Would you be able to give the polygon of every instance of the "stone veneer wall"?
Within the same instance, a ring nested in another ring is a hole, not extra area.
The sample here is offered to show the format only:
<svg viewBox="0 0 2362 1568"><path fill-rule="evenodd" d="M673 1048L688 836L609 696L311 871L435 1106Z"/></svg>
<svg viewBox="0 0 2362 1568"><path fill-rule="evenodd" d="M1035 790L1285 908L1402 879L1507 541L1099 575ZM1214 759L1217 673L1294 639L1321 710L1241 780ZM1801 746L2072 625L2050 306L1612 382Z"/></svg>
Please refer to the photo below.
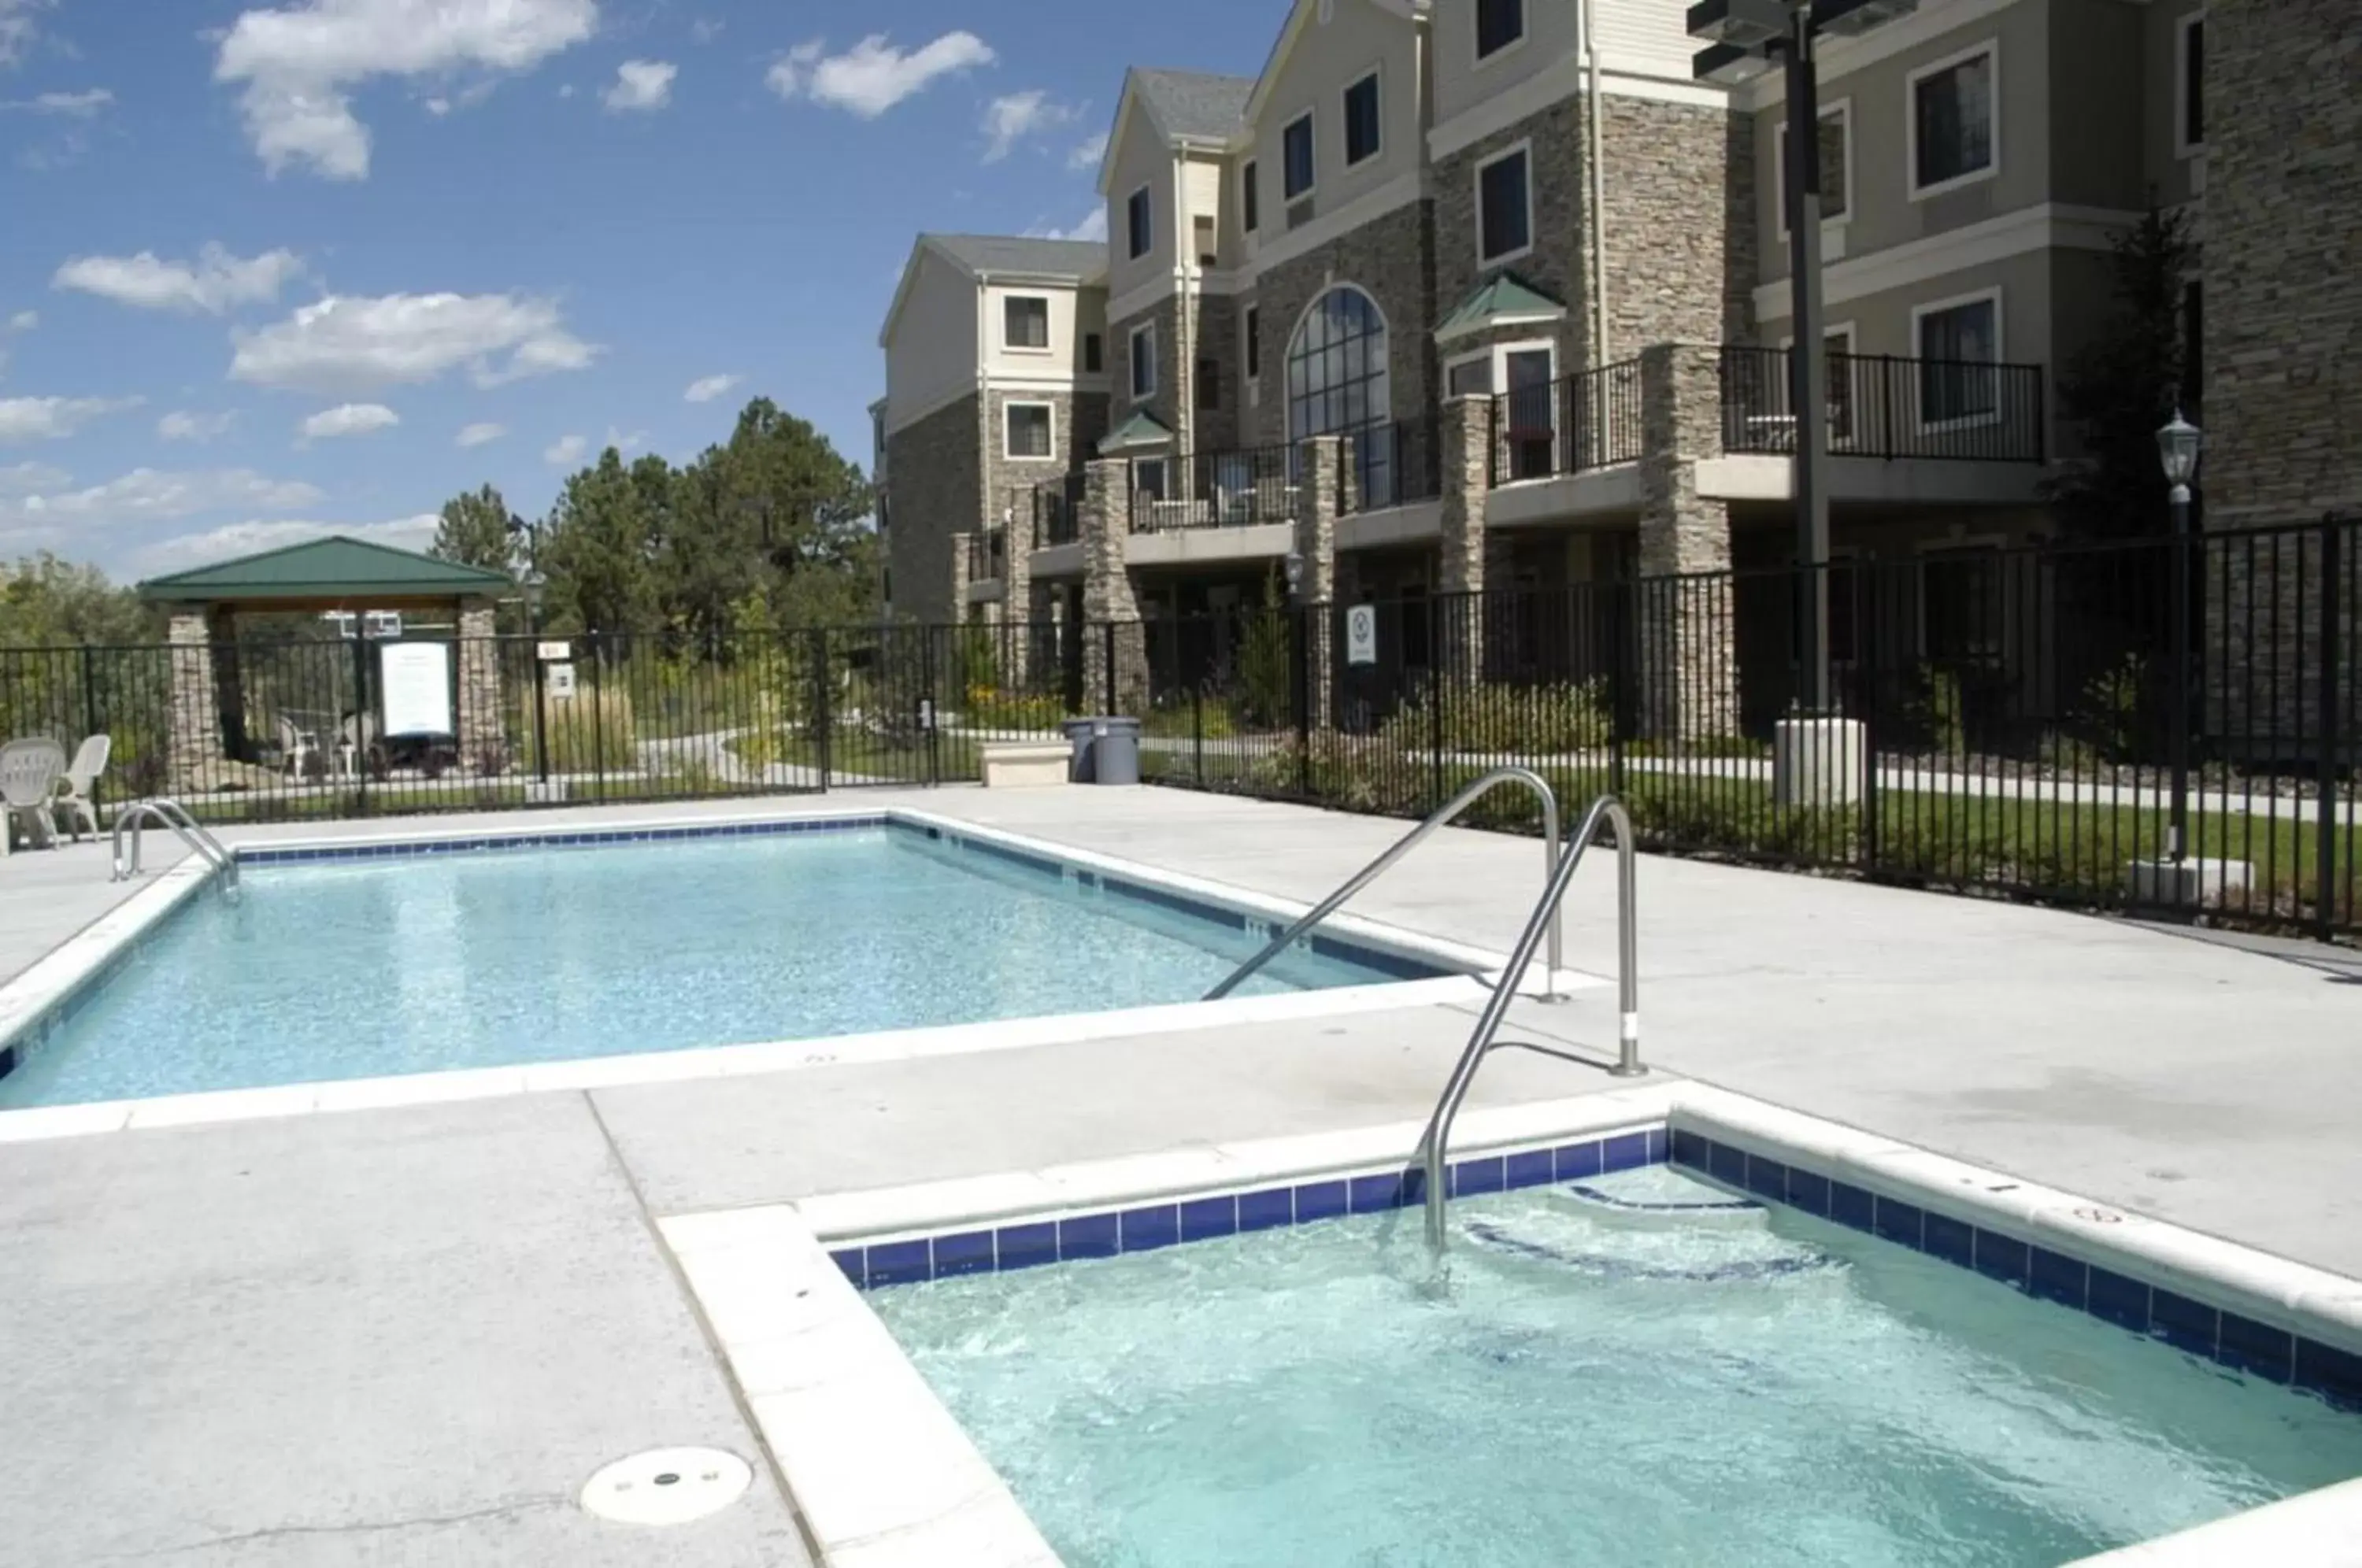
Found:
<svg viewBox="0 0 2362 1568"><path fill-rule="evenodd" d="M1194 358L1211 361L1217 369L1218 408L1193 408L1193 449L1199 451L1233 450L1245 444L1242 438L1246 385L1243 373L1239 301L1228 295L1207 295L1198 301L1198 333ZM1190 392L1193 400L1198 395L1197 367L1191 365Z"/></svg>
<svg viewBox="0 0 2362 1568"><path fill-rule="evenodd" d="M1603 105L1608 359L1631 359L1650 344L1750 343L1754 329L1752 292L1758 271L1753 141L1749 117L1730 111L1608 95Z"/></svg>
<svg viewBox="0 0 2362 1568"><path fill-rule="evenodd" d="M1643 733L1654 739L1688 742L1736 734L1738 721L1730 528L1727 505L1697 495L1695 463L1721 454L1720 357L1713 348L1653 345L1641 350L1643 441L1638 558L1641 584L1638 608L1641 657L1640 722Z"/></svg>
<svg viewBox="0 0 2362 1568"><path fill-rule="evenodd" d="M2200 481L2208 529L2227 530L2314 520L2330 512L2362 519L2362 9L2349 0L2213 0L2206 18L2203 409L2208 451ZM2235 748L2286 758L2319 752L2321 553L2317 528L2312 537L2270 536L2229 550L2228 572L2210 590L2208 624L2216 679L2210 715ZM2339 618L2346 673L2340 701L2342 743L2349 756L2362 735L2362 616L2348 588ZM2345 531L2346 553L2362 544L2362 530Z"/></svg>
<svg viewBox="0 0 2362 1568"><path fill-rule="evenodd" d="M889 469L891 475L892 511L886 545L896 615L938 624L964 618L964 608L952 596L954 535L975 531L983 516L982 402L969 395L889 435Z"/></svg>
<svg viewBox="0 0 2362 1568"><path fill-rule="evenodd" d="M1357 285L1374 300L1387 323L1391 403L1394 417L1406 423L1424 418L1435 408L1438 386L1432 331L1436 316L1433 203L1423 199L1404 204L1300 256L1262 269L1255 292L1263 392L1259 406L1246 416L1240 432L1249 446L1277 445L1287 441L1286 354L1297 324L1315 298L1335 284Z"/></svg>
<svg viewBox="0 0 2362 1568"><path fill-rule="evenodd" d="M1177 357L1178 295L1167 294L1142 310L1108 325L1107 362L1110 377L1109 428L1121 424L1136 412L1145 410L1178 436L1186 437L1187 422L1181 412L1188 407L1190 390L1187 374ZM1151 398L1136 404L1131 398L1131 332L1142 324L1154 322L1157 367L1156 393ZM1097 454L1084 453L1085 461Z"/></svg>
<svg viewBox="0 0 2362 1568"><path fill-rule="evenodd" d="M1440 347L1445 360L1504 340L1555 339L1562 375L1590 366L1589 292L1584 282L1584 230L1586 202L1584 96L1573 95L1440 160L1434 166L1436 315L1448 314L1485 278L1506 269L1567 305L1568 316L1554 328L1528 326L1487 331ZM1478 264L1475 173L1478 165L1522 140L1529 140L1534 198L1532 251L1501 267Z"/></svg>
<svg viewBox="0 0 2362 1568"><path fill-rule="evenodd" d="M496 772L506 765L506 744L501 654L495 606L489 601L474 600L464 602L458 616L458 700L457 720L461 767L469 771Z"/></svg>
<svg viewBox="0 0 2362 1568"><path fill-rule="evenodd" d="M1057 480L1097 455L1098 442L1107 434L1108 398L1102 393L994 390L986 393L986 439L983 450L980 521L973 525L987 531L1002 527L1006 512L1022 508L1017 495L1039 482ZM1007 457L1004 408L1010 403L1049 403L1053 409L1053 457L1048 459L1012 459Z"/></svg>
<svg viewBox="0 0 2362 1568"><path fill-rule="evenodd" d="M178 795L213 789L225 753L213 657L212 626L204 609L176 611L169 621L171 676L167 777L171 790Z"/></svg>

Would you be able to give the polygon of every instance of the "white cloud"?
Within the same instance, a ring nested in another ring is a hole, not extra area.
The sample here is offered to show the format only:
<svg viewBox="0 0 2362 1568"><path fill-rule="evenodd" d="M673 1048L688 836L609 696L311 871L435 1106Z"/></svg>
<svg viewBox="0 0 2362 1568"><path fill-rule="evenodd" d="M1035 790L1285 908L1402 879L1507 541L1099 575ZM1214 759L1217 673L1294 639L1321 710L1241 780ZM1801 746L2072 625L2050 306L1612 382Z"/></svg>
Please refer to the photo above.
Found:
<svg viewBox="0 0 2362 1568"><path fill-rule="evenodd" d="M181 440L203 443L225 435L235 422L235 413L226 411L211 414L203 414L186 411L172 411L160 419L157 428L158 436L165 441Z"/></svg>
<svg viewBox="0 0 2362 1568"><path fill-rule="evenodd" d="M871 34L840 55L827 56L821 39L800 45L772 66L767 83L783 99L804 95L822 105L841 108L861 118L876 118L941 78L995 62L995 52L974 34L963 30L948 33L908 53L889 42L885 34Z"/></svg>
<svg viewBox="0 0 2362 1568"><path fill-rule="evenodd" d="M1108 237L1108 222L1106 206L1103 203L1095 205L1071 228L1044 227L1028 231L1035 237L1096 242L1104 242Z"/></svg>
<svg viewBox="0 0 2362 1568"><path fill-rule="evenodd" d="M699 18L691 23L690 35L693 41L701 45L710 43L724 30L725 23L721 19Z"/></svg>
<svg viewBox="0 0 2362 1568"><path fill-rule="evenodd" d="M400 424L399 416L392 408L377 403L346 403L313 414L302 422L299 432L304 440L330 439L371 434L396 426Z"/></svg>
<svg viewBox="0 0 2362 1568"><path fill-rule="evenodd" d="M59 439L72 436L84 425L106 414L136 408L143 399L65 398L52 396L0 399L0 445L19 445L45 439Z"/></svg>
<svg viewBox="0 0 2362 1568"><path fill-rule="evenodd" d="M250 520L164 540L142 548L133 558L134 575L143 579L333 536L351 537L400 548L422 550L432 543L439 524L439 513L426 513L381 523L357 525L290 520Z"/></svg>
<svg viewBox="0 0 2362 1568"><path fill-rule="evenodd" d="M648 434L645 431L623 432L612 424L608 428L603 446L614 449L620 454L628 454L646 445Z"/></svg>
<svg viewBox="0 0 2362 1568"><path fill-rule="evenodd" d="M1069 155L1067 164L1070 170L1080 171L1096 169L1103 160L1109 138L1109 133L1101 131L1076 147Z"/></svg>
<svg viewBox="0 0 2362 1568"><path fill-rule="evenodd" d="M463 449L471 449L500 439L506 434L505 427L496 423L483 422L469 424L458 434L456 444Z"/></svg>
<svg viewBox="0 0 2362 1568"><path fill-rule="evenodd" d="M222 39L214 73L217 83L243 84L240 106L256 151L271 174L299 164L327 179L357 180L368 176L371 134L353 115L348 90L373 76L436 77L468 70L518 73L592 36L598 24L597 0L295 0L281 8L247 10Z"/></svg>
<svg viewBox="0 0 2362 1568"><path fill-rule="evenodd" d="M219 315L235 304L274 302L284 286L304 273L301 259L283 248L242 259L217 244L207 244L194 262L165 260L146 250L130 257L93 256L71 259L57 270L51 287L77 290L138 308Z"/></svg>
<svg viewBox="0 0 2362 1568"><path fill-rule="evenodd" d="M570 335L555 303L505 294L469 296L444 294L326 297L259 331L236 334L231 379L265 386L333 395L429 382L464 365L479 386L491 386L538 374L584 370L601 350Z"/></svg>
<svg viewBox="0 0 2362 1568"><path fill-rule="evenodd" d="M496 81L487 80L472 84L455 94L436 94L424 99L424 105L431 115L441 117L458 110L478 106L491 96L498 84Z"/></svg>
<svg viewBox="0 0 2362 1568"><path fill-rule="evenodd" d="M95 88L78 92L48 92L28 99L0 103L0 108L23 111L39 115L60 116L76 118L90 118L115 102L115 94L108 89Z"/></svg>
<svg viewBox="0 0 2362 1568"><path fill-rule="evenodd" d="M26 54L39 31L34 13L49 8L52 0L0 0L0 67L13 65Z"/></svg>
<svg viewBox="0 0 2362 1568"><path fill-rule="evenodd" d="M705 403L724 396L743 382L745 377L735 374L715 374L694 381L684 392L684 399L690 403Z"/></svg>
<svg viewBox="0 0 2362 1568"><path fill-rule="evenodd" d="M990 163L1004 160L1020 140L1062 127L1076 119L1077 110L1052 100L1043 90L1034 89L993 99L983 113L981 126L988 139L983 161Z"/></svg>
<svg viewBox="0 0 2362 1568"><path fill-rule="evenodd" d="M554 467L566 467L579 462L586 453L588 445L584 437L579 435L568 434L551 445L543 451L544 461Z"/></svg>
<svg viewBox="0 0 2362 1568"><path fill-rule="evenodd" d="M37 311L28 309L15 313L9 319L6 325L7 332L14 334L31 331L39 326L39 316Z"/></svg>
<svg viewBox="0 0 2362 1568"><path fill-rule="evenodd" d="M47 489L12 500L0 500L0 534L13 530L100 529L175 519L219 511L283 512L315 504L326 497L315 486L301 481L273 480L248 469L172 471L140 468L103 484L76 491Z"/></svg>
<svg viewBox="0 0 2362 1568"><path fill-rule="evenodd" d="M669 62L635 60L625 61L618 69L618 80L602 95L605 106L613 112L652 111L667 106L679 67Z"/></svg>
<svg viewBox="0 0 2362 1568"><path fill-rule="evenodd" d="M29 461L0 468L0 497L37 494L62 488L71 483L71 474L50 465Z"/></svg>

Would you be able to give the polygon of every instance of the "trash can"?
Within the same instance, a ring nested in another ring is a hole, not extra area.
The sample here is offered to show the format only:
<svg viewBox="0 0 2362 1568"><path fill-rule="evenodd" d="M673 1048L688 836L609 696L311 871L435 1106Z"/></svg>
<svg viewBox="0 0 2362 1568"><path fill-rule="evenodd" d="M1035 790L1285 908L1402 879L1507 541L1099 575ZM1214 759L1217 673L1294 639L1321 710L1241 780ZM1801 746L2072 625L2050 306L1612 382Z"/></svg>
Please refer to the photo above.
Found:
<svg viewBox="0 0 2362 1568"><path fill-rule="evenodd" d="M1073 748L1069 775L1072 782L1108 785L1136 785L1139 781L1140 721L1129 717L1098 716L1065 721L1065 732Z"/></svg>

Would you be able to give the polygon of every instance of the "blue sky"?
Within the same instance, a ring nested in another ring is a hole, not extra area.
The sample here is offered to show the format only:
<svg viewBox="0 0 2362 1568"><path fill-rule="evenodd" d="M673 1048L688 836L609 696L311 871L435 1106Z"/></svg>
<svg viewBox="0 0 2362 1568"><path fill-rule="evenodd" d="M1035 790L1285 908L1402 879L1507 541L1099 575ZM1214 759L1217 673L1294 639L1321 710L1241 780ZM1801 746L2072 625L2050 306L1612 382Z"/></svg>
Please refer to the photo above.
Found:
<svg viewBox="0 0 2362 1568"><path fill-rule="evenodd" d="M876 335L914 231L1067 232L1098 216L1094 158L1130 62L1253 73L1286 14L1283 0L1214 0L1141 9L1074 0L0 0L0 553L51 549L127 580L332 530L422 544L444 499L489 480L529 516L546 509L560 477L609 441L682 460L725 435L743 400L760 392L813 421L855 462L869 461L866 406L883 383Z"/></svg>

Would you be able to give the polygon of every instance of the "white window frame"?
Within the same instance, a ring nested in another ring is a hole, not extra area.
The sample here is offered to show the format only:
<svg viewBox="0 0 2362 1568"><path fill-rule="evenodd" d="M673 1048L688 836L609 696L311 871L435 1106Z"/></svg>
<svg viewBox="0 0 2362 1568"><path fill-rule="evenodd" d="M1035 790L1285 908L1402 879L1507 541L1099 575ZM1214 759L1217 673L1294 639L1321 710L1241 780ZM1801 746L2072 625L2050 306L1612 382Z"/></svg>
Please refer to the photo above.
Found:
<svg viewBox="0 0 2362 1568"><path fill-rule="evenodd" d="M1259 188L1259 159L1250 158L1243 161L1241 171L1241 221L1242 233L1251 236L1259 234L1261 226L1261 204ZM1250 224L1247 220L1251 213L1255 221Z"/></svg>
<svg viewBox="0 0 2362 1568"><path fill-rule="evenodd" d="M1158 390L1156 323L1153 321L1140 323L1127 330L1127 391L1134 405L1154 400ZM1141 391L1140 367L1145 364L1147 370L1146 391Z"/></svg>
<svg viewBox="0 0 2362 1568"><path fill-rule="evenodd" d="M1056 405L1051 402L1012 399L1003 403L1003 459L1013 462L1054 462L1057 460ZM1049 451L1043 454L1019 453L1014 450L1011 437L1013 430L1012 412L1021 409L1040 409L1048 416Z"/></svg>
<svg viewBox="0 0 2362 1568"><path fill-rule="evenodd" d="M1171 500L1171 471L1168 457L1158 456L1131 458L1127 481L1130 494L1152 493L1159 500ZM1140 483L1142 469L1153 466L1158 474L1159 483L1153 492Z"/></svg>
<svg viewBox="0 0 2362 1568"><path fill-rule="evenodd" d="M1283 208L1293 205L1313 195L1317 192L1319 172L1317 116L1313 109L1308 108L1283 124L1279 136ZM1307 124L1311 146L1310 180L1301 190L1291 193L1287 190L1288 165L1287 149L1287 134L1298 124Z"/></svg>
<svg viewBox="0 0 2362 1568"><path fill-rule="evenodd" d="M1530 254L1536 247L1535 172L1531 139L1525 138L1477 161L1471 171L1474 221L1472 225L1478 268L1483 269L1505 266ZM1485 254L1485 226L1483 192L1485 172L1494 165L1521 154L1524 158L1524 198L1527 233L1524 246L1494 255Z"/></svg>
<svg viewBox="0 0 2362 1568"><path fill-rule="evenodd" d="M1988 301L1992 306L1995 405L1991 413L1949 419L1931 420L1926 417L1924 394L1924 367L1914 388L1914 413L1918 430L1924 434L1974 428L2000 423L2004 414L1999 367L2005 363L2005 311L2003 287L1995 286L1913 306L1910 313L1910 361L1923 367L1928 362L1924 352L1923 321L1926 317Z"/></svg>
<svg viewBox="0 0 2362 1568"><path fill-rule="evenodd" d="M1559 345L1554 337L1540 337L1503 342L1485 348L1456 355L1445 361L1444 385L1448 395L1452 371L1464 365L1480 361L1490 361L1492 392L1488 395L1498 397L1507 392L1507 362L1512 355L1540 351L1548 354L1551 370L1545 383L1555 383L1560 378Z"/></svg>
<svg viewBox="0 0 2362 1568"><path fill-rule="evenodd" d="M1003 315L1002 347L1005 352L1047 358L1055 351L1051 299L1048 295L1010 293L1002 295ZM1041 304L1043 326L1043 343L1038 347L1014 342L1010 334L1010 309L1012 304L1025 300Z"/></svg>
<svg viewBox="0 0 2362 1568"><path fill-rule="evenodd" d="M1345 170L1352 171L1377 161L1385 156L1387 139L1384 121L1386 94L1382 62L1372 67L1348 83L1340 94L1341 155ZM1352 159L1351 145L1351 118L1348 105L1352 93L1365 83L1374 83L1376 99L1377 144L1361 159Z"/></svg>
<svg viewBox="0 0 2362 1568"><path fill-rule="evenodd" d="M1127 259L1135 261L1147 259L1153 254L1155 226L1153 215L1154 202L1151 184L1143 183L1126 197L1125 208L1126 245ZM1131 215L1133 204L1144 200L1143 210L1147 216L1147 245L1136 251L1131 248L1132 235Z"/></svg>
<svg viewBox="0 0 2362 1568"><path fill-rule="evenodd" d="M1824 215L1824 227L1842 226L1849 223L1855 211L1856 162L1850 96L1820 106L1820 119L1839 118L1843 121L1844 212L1836 215ZM1787 176L1786 156L1787 123L1783 116L1773 127L1773 186L1775 196L1775 227L1780 239L1789 236L1785 184Z"/></svg>
<svg viewBox="0 0 2362 1568"><path fill-rule="evenodd" d="M1520 0L1520 28L1515 39L1488 54L1481 51L1481 5L1473 0L1469 6L1471 31L1470 38L1472 68L1480 70L1490 66L1523 48L1531 35L1531 6Z"/></svg>
<svg viewBox="0 0 2362 1568"><path fill-rule="evenodd" d="M2185 160L2205 154L2204 127L2198 140L2192 141L2186 137L2189 120L2189 41L2193 28L2203 25L2207 15L2202 7L2180 18L2175 23L2175 50L2173 106L2173 141L2177 158Z"/></svg>
<svg viewBox="0 0 2362 1568"><path fill-rule="evenodd" d="M2002 167L2003 152L2002 69L2000 43L1997 35L1919 67L1907 73L1904 89L1904 117L1906 141L1904 169L1908 200L1919 202L1997 177ZM1984 167L1925 186L1917 184L1917 94L1920 82L1982 55L1990 56L1989 88L1991 98L1989 159Z"/></svg>

